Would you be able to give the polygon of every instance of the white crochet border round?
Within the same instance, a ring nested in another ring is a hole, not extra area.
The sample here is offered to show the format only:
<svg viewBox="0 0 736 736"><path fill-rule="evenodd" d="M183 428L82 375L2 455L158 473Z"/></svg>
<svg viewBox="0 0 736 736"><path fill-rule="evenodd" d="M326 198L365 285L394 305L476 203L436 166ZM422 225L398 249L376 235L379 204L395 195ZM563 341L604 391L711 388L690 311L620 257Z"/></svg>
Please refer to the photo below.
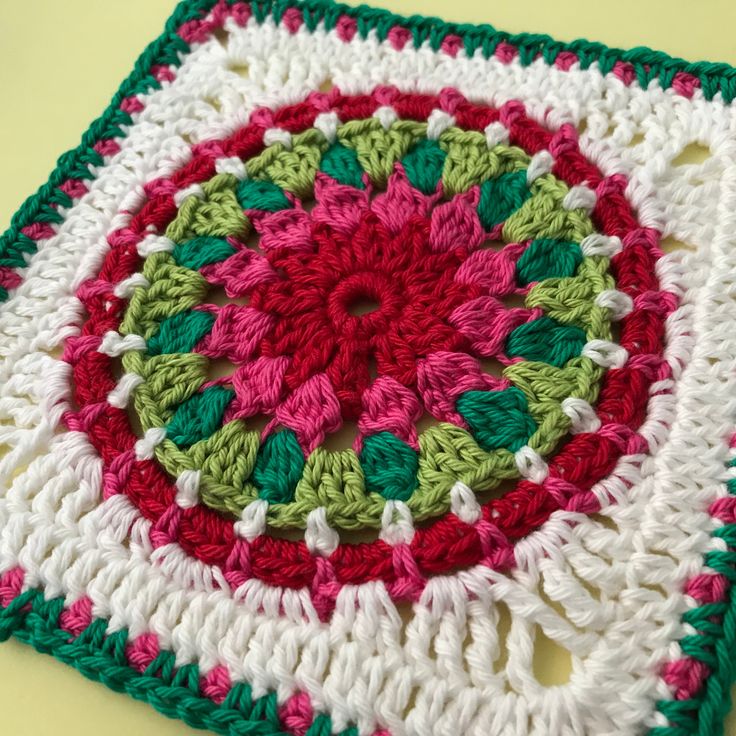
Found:
<svg viewBox="0 0 736 736"><path fill-rule="evenodd" d="M316 709L329 712L336 731L355 723L363 735L385 726L394 734L477 734L629 733L664 722L653 701L671 696L654 665L679 655L678 639L689 631L679 617L693 602L680 592L684 581L703 569L702 555L721 544L709 535L717 523L705 511L713 500L725 494L727 440L734 424L733 378L726 375L736 344L727 327L736 317L736 305L728 294L736 267L733 176L734 146L726 137L735 115L721 103L680 97L653 84L645 91L591 69L559 71L539 60L527 67L480 57L453 59L425 48L399 51L372 38L343 43L334 32L288 31L252 21L243 29L229 21L227 49L215 39L194 46L171 83L140 99L146 105L90 186L90 192L66 212L56 236L41 242L20 286L0 314L5 354L0 365L0 418L14 424L0 429L11 451L0 460L0 477L10 481L0 496L0 571L19 565L27 571L26 585L43 587L47 596L91 597L95 615L109 617L112 629L128 627L132 636L152 630L181 663L197 660L203 672L224 663L235 679L251 682L255 698L275 689L281 702L298 689L308 693ZM510 577L481 567L431 580L407 625L380 583L342 589L332 620L320 624L307 591L280 591L251 580L233 596L211 585L220 576L174 549L151 550L145 522L122 495L100 503L101 463L83 435L59 430L59 420L69 396L69 367L55 356L64 339L75 332L83 311L72 293L100 265L107 233L126 223L121 211L135 208L146 180L178 169L190 153L182 135L198 140L226 135L244 123L254 106L296 102L329 78L347 94L389 83L408 91L435 91L452 84L473 100L497 105L510 98L522 99L533 116L551 125L588 120L581 148L607 174L623 170L632 180L628 191L643 223L698 246L698 253L675 253L662 259L659 276L683 301L668 323L668 356L675 378L654 401L642 433L651 441L651 456L622 459L613 478L599 487L609 521L560 512L516 547L517 569ZM535 626L573 655L573 672L567 685L545 689L532 674ZM692 139L709 144L714 156L698 173L723 175L725 193L713 181L697 187L669 164ZM492 671L501 649L497 628L499 603L511 610L507 665L500 673ZM227 68L230 63L249 61L250 79L242 79ZM644 142L632 150L622 147L640 126L647 132ZM223 102L219 113L202 101L213 95ZM610 139L602 135L613 119L617 127Z"/></svg>

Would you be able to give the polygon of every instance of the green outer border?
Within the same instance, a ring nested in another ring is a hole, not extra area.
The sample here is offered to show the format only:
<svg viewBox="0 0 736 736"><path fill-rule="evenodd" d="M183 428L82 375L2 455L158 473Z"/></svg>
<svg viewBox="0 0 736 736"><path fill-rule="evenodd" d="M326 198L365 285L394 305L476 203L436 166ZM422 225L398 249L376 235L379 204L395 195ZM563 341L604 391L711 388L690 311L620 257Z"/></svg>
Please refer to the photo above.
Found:
<svg viewBox="0 0 736 736"><path fill-rule="evenodd" d="M610 72L617 60L632 64L638 82L643 88L656 79L665 88L670 87L677 71L691 74L699 80L705 99L712 100L720 91L723 102L730 104L736 96L736 68L726 63L689 62L643 46L624 50L581 39L565 44L543 34L509 34L485 25L446 23L440 19L418 15L406 17L363 5L356 7L342 5L329 0L256 0L250 4L259 23L271 14L277 21L289 7L302 9L305 24L310 30L323 20L328 29L333 27L340 16L346 15L357 20L358 34L363 38L373 31L383 41L393 26L403 26L411 30L415 48L427 42L437 50L446 34L460 35L468 54L480 50L488 58L502 41L518 48L521 65L529 65L539 54L550 64L562 50L577 53L581 68L586 69L596 61L602 74ZM34 254L36 242L21 233L22 228L37 222L58 223L63 219L52 205L69 207L73 200L57 188L69 178L95 179L88 167L102 165L103 159L92 147L100 140L125 137L120 125L129 125L133 119L119 107L126 97L159 89L160 83L148 73L153 64L179 66L190 47L176 32L186 22L200 17L214 6L217 0L181 0L166 23L163 33L147 46L101 116L94 120L84 134L78 147L62 155L46 183L25 200L13 216L9 227L0 237L0 266L18 268L26 265L26 254ZM731 705L729 687L736 678L736 661L731 654L736 642L736 587L732 585L726 602L717 605L723 624L707 634L717 655L710 659L711 671L700 696L690 701L662 701L658 707L666 716L685 716L686 725L662 727L651 731L652 736L683 736L697 733L701 736L714 736L723 732L723 720ZM716 535L728 540L729 551L710 553L704 561L736 582L736 523L724 526ZM21 637L43 651L49 651L29 636ZM0 286L0 306L8 297L8 291ZM142 692L140 697L152 703L153 698ZM99 672L93 679L106 680ZM696 717L685 715L694 710ZM708 720L702 725L704 712Z"/></svg>
<svg viewBox="0 0 736 736"><path fill-rule="evenodd" d="M497 30L489 25L447 23L438 18L415 15L408 18L388 11L363 5L356 7L339 4L329 0L254 0L251 4L255 18L261 22L271 14L278 23L287 9L297 7L301 9L306 27L312 31L321 21L331 30L342 15L356 19L358 33L362 38L374 31L380 40L384 40L395 25L403 26L411 31L415 48L427 42L434 49L438 49L446 35L453 34L461 38L467 53L472 54L479 50L486 57L490 57L501 42L517 47L521 64L528 65L540 55L550 64L562 51L571 51L578 56L581 68L586 69L596 61L602 74L610 72L618 60L631 65L642 88L657 79L664 88L670 87L677 72L690 74L698 79L706 99L711 100L719 91L726 104L736 98L736 68L724 63L691 62L645 47L622 50L582 39L564 43L542 34L511 34ZM216 0L182 0L166 23L164 32L146 48L102 115L93 122L83 136L79 146L61 156L47 182L21 205L12 218L10 226L0 238L0 266L18 268L26 265L26 255L36 252L36 242L21 233L22 228L36 222L59 223L62 218L52 205L71 206L72 199L56 188L69 178L94 179L88 167L101 164L104 159L92 148L98 140L124 136L119 126L130 124L133 119L119 107L124 98L156 89L161 85L148 73L153 63L178 66L191 47L177 35L177 30L183 23L200 17L215 5ZM8 291L0 286L0 303L8 298ZM226 0L230 5L236 0Z"/></svg>

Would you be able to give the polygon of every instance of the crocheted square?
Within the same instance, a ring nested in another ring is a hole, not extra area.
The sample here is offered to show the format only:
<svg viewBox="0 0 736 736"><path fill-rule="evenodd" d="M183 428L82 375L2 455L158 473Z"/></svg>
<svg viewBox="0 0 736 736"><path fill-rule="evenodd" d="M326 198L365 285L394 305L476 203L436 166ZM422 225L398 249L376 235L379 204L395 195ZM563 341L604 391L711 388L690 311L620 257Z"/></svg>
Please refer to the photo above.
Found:
<svg viewBox="0 0 736 736"><path fill-rule="evenodd" d="M77 149L63 156L47 184L23 205L0 244L0 639L15 636L189 724L232 736L620 735L679 736L720 734L734 676L736 504L733 458L736 301L735 70L724 65L689 64L643 48L625 52L582 41L572 43L322 2L193 0L182 3ZM553 683L540 671L540 654L555 649L571 668ZM692 143L708 149L706 161L682 165L679 155Z"/></svg>

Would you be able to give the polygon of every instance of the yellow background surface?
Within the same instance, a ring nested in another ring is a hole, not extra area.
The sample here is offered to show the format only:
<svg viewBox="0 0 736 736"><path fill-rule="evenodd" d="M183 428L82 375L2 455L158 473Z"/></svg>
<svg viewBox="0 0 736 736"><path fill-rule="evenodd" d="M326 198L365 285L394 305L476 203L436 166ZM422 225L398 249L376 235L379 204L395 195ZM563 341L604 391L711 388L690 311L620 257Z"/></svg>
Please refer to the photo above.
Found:
<svg viewBox="0 0 736 736"><path fill-rule="evenodd" d="M24 198L44 182L61 153L75 146L91 120L100 114L146 44L159 34L175 0L63 0L0 0L0 93L3 97L0 118L0 232ZM418 13L437 15L452 21L487 22L509 32L542 32L567 41L582 37L620 47L646 45L692 60L724 61L736 66L736 3L732 0L621 0L612 3L587 0L389 0L377 0L373 3L404 14ZM0 646L0 732L5 736L99 736L184 736L195 732L181 722L168 720L148 706L88 681L69 667L12 640ZM565 671L569 665L550 648L543 666L554 681L555 669ZM730 718L726 734L736 736L736 718Z"/></svg>

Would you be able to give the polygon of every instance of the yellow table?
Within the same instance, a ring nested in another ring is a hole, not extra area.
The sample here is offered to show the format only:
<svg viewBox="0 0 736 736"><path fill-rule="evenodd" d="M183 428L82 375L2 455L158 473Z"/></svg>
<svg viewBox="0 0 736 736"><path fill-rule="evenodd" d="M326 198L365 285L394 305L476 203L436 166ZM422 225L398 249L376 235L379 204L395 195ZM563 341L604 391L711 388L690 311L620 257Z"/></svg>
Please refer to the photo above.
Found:
<svg viewBox="0 0 736 736"><path fill-rule="evenodd" d="M3 0L0 27L0 89L3 101L0 129L1 170L0 183L0 231L25 197L45 181L59 154L75 146L91 120L101 112L145 45L158 34L174 6L174 0L126 0L122 2L79 0ZM646 45L692 60L724 61L736 65L736 43L733 32L736 21L736 4L731 0L629 0L606 3L584 0L540 0L484 2L477 0L376 0L372 3L403 14L418 13L443 16L446 20L490 23L509 32L545 32L563 41L583 37L619 47ZM0 727L6 736L72 736L184 736L195 732L183 723L166 719L152 708L86 680L75 670L12 640L0 646ZM552 650L543 666L552 681L564 673L568 663L556 660ZM736 736L736 717L729 719L726 735Z"/></svg>

